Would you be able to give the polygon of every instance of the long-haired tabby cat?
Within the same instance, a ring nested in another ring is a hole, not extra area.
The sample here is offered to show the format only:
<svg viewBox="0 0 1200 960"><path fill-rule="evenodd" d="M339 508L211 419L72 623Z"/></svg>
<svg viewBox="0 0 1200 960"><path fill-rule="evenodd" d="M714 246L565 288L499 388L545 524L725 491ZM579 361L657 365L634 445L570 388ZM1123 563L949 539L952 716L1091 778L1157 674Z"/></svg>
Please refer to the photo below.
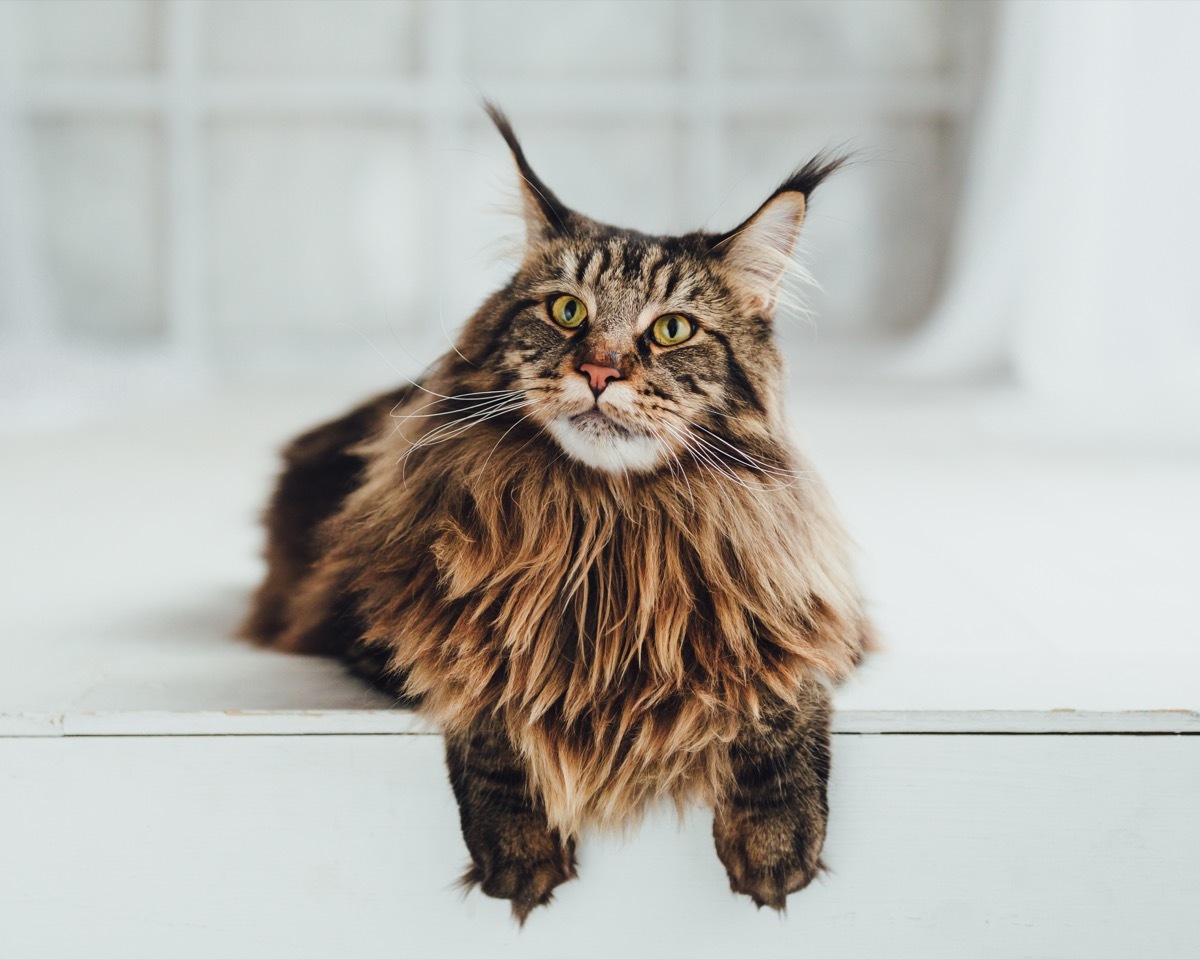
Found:
<svg viewBox="0 0 1200 960"><path fill-rule="evenodd" d="M487 109L511 149L522 181L526 237L523 261L509 282L486 300L424 381L383 395L293 441L267 514L269 567L245 630L274 648L336 655L439 723L471 863L464 880L507 900L520 920L576 872L575 840L585 827L622 824L659 799L712 805L716 848L734 890L778 909L818 873L826 826L831 684L849 673L868 643L869 628L847 559L847 542L823 488L788 439L773 316L809 196L842 161L818 156L787 178L752 216L729 232L652 236L603 224L566 207L534 173L503 114Z"/></svg>

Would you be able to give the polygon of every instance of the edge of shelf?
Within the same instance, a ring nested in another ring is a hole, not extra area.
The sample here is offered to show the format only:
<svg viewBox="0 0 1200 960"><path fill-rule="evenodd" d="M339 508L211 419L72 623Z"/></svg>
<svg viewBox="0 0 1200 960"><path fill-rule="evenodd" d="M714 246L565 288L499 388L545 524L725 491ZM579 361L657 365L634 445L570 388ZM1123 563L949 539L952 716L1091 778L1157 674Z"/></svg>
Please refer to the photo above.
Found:
<svg viewBox="0 0 1200 960"><path fill-rule="evenodd" d="M223 736L439 735L434 723L409 710L369 709L365 710L241 710L173 712L163 711L118 711L55 713L0 713L0 738ZM1047 710L845 710L834 715L833 733L847 735L898 734L1008 734L1019 735L1062 734L1157 735L1200 734L1200 710L1183 709L1108 711L1055 709Z"/></svg>

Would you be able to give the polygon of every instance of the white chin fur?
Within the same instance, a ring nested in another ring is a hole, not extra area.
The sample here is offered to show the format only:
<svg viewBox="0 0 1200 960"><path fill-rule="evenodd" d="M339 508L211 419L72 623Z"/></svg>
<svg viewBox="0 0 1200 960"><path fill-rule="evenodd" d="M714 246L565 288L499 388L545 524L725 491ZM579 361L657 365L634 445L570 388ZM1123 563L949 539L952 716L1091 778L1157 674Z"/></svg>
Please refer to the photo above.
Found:
<svg viewBox="0 0 1200 960"><path fill-rule="evenodd" d="M590 422L580 426L570 417L561 417L548 423L549 432L568 455L591 467L613 473L651 471L659 465L661 452L660 443L649 436L627 433L615 425L602 422Z"/></svg>

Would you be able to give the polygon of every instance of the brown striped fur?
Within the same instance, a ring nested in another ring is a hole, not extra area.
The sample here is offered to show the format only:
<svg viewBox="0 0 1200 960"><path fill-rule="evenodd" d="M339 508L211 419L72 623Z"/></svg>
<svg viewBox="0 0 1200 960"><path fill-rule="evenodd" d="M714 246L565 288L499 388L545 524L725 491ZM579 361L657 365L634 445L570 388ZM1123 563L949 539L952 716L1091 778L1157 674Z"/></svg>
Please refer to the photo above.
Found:
<svg viewBox="0 0 1200 960"><path fill-rule="evenodd" d="M783 272L811 191L837 164L818 160L800 169L747 221L728 234L652 237L599 224L566 208L533 173L504 118L493 112L523 176L527 230L526 258L513 278L472 316L455 346L420 385L379 398L293 443L269 514L268 574L246 629L252 636L283 649L338 654L378 676L440 724L473 864L468 877L524 915L574 872L573 838L585 827L627 824L653 801L702 802L716 808L715 837L734 888L774 907L811 879L819 865L828 763L828 685L847 675L867 645L869 629L849 565L846 541L823 486L789 441L782 408L782 366L771 325ZM649 323L665 313L683 313L697 325L691 341L665 349L648 338ZM586 302L589 320L576 332L554 324L547 305L562 292ZM616 454L583 452L561 441L583 413ZM620 375L594 397L578 367L601 361Z"/></svg>

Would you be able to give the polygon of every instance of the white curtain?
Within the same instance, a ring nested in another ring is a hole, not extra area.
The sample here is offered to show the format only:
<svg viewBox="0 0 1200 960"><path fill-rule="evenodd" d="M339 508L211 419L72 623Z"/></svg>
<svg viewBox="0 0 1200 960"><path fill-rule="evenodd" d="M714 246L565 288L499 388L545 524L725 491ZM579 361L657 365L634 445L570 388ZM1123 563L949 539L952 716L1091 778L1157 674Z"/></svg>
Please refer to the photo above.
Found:
<svg viewBox="0 0 1200 960"><path fill-rule="evenodd" d="M979 118L951 279L929 325L902 364L902 372L919 377L964 378L1007 369L1040 405L1081 421L1141 431L1200 434L1200 2L1038 2L1002 4L991 80Z"/></svg>

